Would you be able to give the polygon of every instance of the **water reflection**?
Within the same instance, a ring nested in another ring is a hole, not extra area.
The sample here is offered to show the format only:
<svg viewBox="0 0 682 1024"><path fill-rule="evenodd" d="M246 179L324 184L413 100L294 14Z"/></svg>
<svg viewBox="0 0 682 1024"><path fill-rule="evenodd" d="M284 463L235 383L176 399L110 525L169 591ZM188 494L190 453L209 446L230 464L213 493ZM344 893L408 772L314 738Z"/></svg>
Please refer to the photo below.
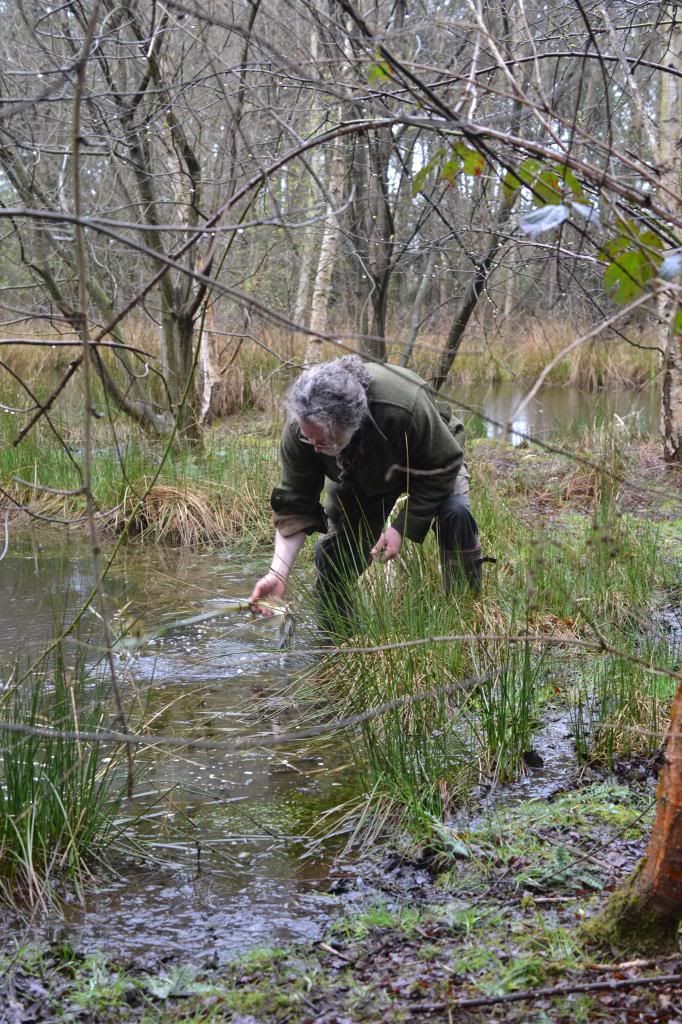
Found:
<svg viewBox="0 0 682 1024"><path fill-rule="evenodd" d="M528 403L519 416L514 415L528 393L528 389L509 384L468 387L461 399L466 402L467 410L472 410L485 418L484 435L490 437L509 437L511 444L520 445L527 437L547 441L561 441L578 435L581 430L612 424L616 418L627 425L628 430L635 436L647 435L657 429L660 405L660 395L655 387L637 391L628 389L606 392L583 392L567 387L545 387Z"/></svg>

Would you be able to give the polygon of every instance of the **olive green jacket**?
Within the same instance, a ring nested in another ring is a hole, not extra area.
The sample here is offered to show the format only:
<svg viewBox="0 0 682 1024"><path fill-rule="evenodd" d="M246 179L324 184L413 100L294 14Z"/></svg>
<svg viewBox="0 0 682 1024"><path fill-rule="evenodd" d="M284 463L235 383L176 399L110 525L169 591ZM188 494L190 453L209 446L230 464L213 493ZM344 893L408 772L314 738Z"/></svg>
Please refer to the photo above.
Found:
<svg viewBox="0 0 682 1024"><path fill-rule="evenodd" d="M408 500L392 525L411 540L422 542L439 505L453 490L455 480L463 461L463 425L452 418L449 407L436 399L432 388L413 372L393 365L372 364L370 368L374 378L367 392L370 415L351 442L350 466L347 451L338 462L335 457L315 452L312 446L303 442L296 421L287 422L281 441L282 478L271 497L274 526L286 537L303 530L307 533L327 530L326 517L319 500L327 478L360 497L396 499L401 494L408 494Z"/></svg>

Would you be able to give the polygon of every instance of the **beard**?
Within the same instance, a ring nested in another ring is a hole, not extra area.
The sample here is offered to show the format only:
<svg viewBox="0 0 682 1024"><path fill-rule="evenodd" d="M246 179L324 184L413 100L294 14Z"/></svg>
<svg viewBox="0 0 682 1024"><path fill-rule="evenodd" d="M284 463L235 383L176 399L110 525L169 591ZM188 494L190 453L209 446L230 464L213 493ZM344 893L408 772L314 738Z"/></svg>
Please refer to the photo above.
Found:
<svg viewBox="0 0 682 1024"><path fill-rule="evenodd" d="M324 453L333 457L339 456L348 446L356 431L352 430L345 430L337 433L324 448Z"/></svg>

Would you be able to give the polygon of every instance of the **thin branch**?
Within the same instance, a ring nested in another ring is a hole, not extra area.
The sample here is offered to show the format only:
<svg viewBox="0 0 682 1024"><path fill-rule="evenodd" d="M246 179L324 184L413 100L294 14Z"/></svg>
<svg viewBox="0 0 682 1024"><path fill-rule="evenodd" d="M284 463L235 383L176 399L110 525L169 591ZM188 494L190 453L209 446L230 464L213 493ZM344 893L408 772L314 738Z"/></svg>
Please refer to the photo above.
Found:
<svg viewBox="0 0 682 1024"><path fill-rule="evenodd" d="M531 989L495 996L461 999L440 1003L414 1004L414 1011L430 1011L488 1006L513 1002L534 1001L546 998L551 998L580 993L603 991L617 991L640 987L658 987L682 982L682 973L643 977L638 978L606 980L588 983L564 984L551 987Z"/></svg>
<svg viewBox="0 0 682 1024"><path fill-rule="evenodd" d="M96 580L96 591L101 614L112 691L121 728L127 732L127 721L122 697L118 684L113 652L113 642L100 571L101 550L95 514L95 505L92 490L92 405L91 359L88 317L88 266L83 225L77 223L75 229L76 268L78 277L78 316L82 346L83 390L84 394L83 479L82 492L85 496L87 521ZM81 176L80 153L84 141L81 132L81 109L86 86L86 76L88 61L98 19L100 0L94 0L84 37L77 73L77 81L74 98L72 134L73 178L73 201L75 216L80 219L81 211ZM134 766L132 746L127 743L127 787L129 800L133 795Z"/></svg>

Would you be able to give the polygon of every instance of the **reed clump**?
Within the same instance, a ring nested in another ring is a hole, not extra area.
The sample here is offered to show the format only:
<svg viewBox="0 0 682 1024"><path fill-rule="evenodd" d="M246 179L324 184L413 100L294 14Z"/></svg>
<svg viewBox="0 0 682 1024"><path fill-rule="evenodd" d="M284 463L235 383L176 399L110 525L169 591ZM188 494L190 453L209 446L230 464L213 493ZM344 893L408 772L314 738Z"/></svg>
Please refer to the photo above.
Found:
<svg viewBox="0 0 682 1024"><path fill-rule="evenodd" d="M365 715L352 746L369 800L347 826L354 842L401 822L421 836L431 833L477 785L489 786L519 777L536 755L541 764L544 750L535 750L548 709L566 719L566 730L575 732L576 759L611 765L620 757L650 756L662 732L674 683L665 673L679 663L679 638L663 635L648 655L642 655L655 625L656 608L675 583L675 561L663 552L660 525L623 511L619 478L632 463L631 440L599 431L583 438L583 449L594 464L586 505L579 515L553 488L538 489L538 466L531 460L534 484L529 488L494 474L472 459L472 501L486 552L499 558L496 566L488 568L481 600L464 590L443 597L435 541L429 537L422 549L408 548L394 571L373 565L360 583L347 653L335 656L305 684L329 697L334 717ZM529 494L554 495L551 516L542 519L528 509ZM521 458L515 465L521 475L525 464Z"/></svg>
<svg viewBox="0 0 682 1024"><path fill-rule="evenodd" d="M243 329L213 321L205 331L217 375L213 419L249 410L271 414L278 407L283 391L310 356L308 339L284 329L261 326L245 334ZM507 319L498 319L492 327L476 323L468 328L450 372L450 381L459 384L514 382L521 385L535 380L553 359L576 339L589 333L593 324L556 318ZM640 387L652 380L658 371L660 354L654 329L639 325L614 333L604 332L569 351L551 370L545 382L588 390ZM38 322L23 324L20 336L41 344L3 346L3 360L14 376L6 379L7 386L20 377L42 400L51 392L72 361L80 355L80 343L71 330ZM417 341L408 365L427 378L432 377L439 365L448 325L422 334ZM157 369L161 366L157 327L142 318L126 323L125 340L140 350L140 373L146 364ZM363 347L349 326L347 343L341 350L337 344L321 343L313 356L320 362ZM78 374L58 402L63 408L70 406L73 415L82 415ZM387 339L388 360L398 363L403 353L402 327L397 325ZM112 377L125 387L116 358L106 351L102 356ZM153 374L149 385L154 398L165 404L160 382ZM50 344L71 340L73 347ZM345 329L339 326L339 336L343 338ZM19 404L27 405L25 394Z"/></svg>
<svg viewBox="0 0 682 1024"><path fill-rule="evenodd" d="M114 821L123 795L124 779L118 772L119 753L98 743L73 737L74 733L95 731L108 723L109 709L98 680L93 678L80 654L70 669L58 644L49 662L22 678L20 684L11 682L19 674L16 668L7 673L8 684L0 700L0 900L10 905L48 906L69 888L81 897L85 886L98 866L103 864L117 833Z"/></svg>
<svg viewBox="0 0 682 1024"><path fill-rule="evenodd" d="M247 540L251 544L264 539L270 532L269 519L263 512L263 495L252 491L246 486L237 494L216 493L214 489L208 488L204 491L194 487L158 483L143 490L139 498L132 492L127 493L123 502L104 518L105 525L116 534L125 528L131 536L147 542L175 547L203 547L218 546L231 542Z"/></svg>

